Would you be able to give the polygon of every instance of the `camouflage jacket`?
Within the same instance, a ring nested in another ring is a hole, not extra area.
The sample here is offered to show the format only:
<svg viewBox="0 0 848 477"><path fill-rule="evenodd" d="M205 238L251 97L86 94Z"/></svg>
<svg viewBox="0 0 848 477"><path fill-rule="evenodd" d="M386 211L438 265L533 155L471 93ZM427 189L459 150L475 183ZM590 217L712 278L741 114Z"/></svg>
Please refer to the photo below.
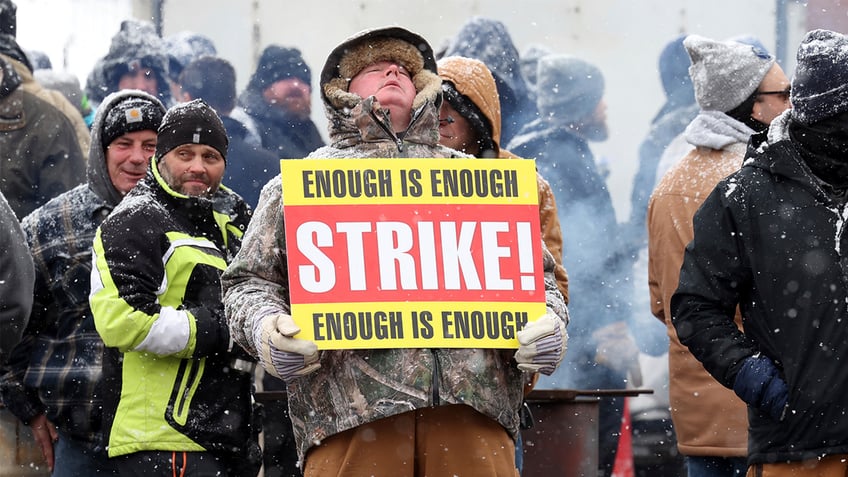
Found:
<svg viewBox="0 0 848 477"><path fill-rule="evenodd" d="M466 404L497 421L514 436L518 431L518 410L522 402L524 378L513 359L514 350L482 349L405 349L343 350L321 352L319 370L287 384L290 412L301 463L309 447L327 437L372 421L423 407L459 403ZM290 312L281 180L278 176L266 185L242 243L242 248L223 276L224 300L232 338L255 357L257 353L252 337L253 321L267 315L269 308L276 312ZM364 100L345 117L339 115L331 120L331 144L310 154L310 158L429 157L467 157L437 143L438 108L429 102L414 112L411 124L401 139L394 133L372 97ZM545 282L548 308L566 320L567 310L554 278L555 261L550 253L544 253Z"/></svg>

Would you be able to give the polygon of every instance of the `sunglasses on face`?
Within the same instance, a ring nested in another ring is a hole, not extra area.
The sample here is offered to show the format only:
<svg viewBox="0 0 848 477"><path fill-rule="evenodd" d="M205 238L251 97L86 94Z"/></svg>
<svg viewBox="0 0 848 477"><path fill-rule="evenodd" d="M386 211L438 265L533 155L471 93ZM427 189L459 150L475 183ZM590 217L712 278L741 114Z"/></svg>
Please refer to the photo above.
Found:
<svg viewBox="0 0 848 477"><path fill-rule="evenodd" d="M791 87L787 87L785 90L769 91L759 91L755 92L754 96L757 97L765 95L778 95L782 96L786 99L790 98L791 91Z"/></svg>

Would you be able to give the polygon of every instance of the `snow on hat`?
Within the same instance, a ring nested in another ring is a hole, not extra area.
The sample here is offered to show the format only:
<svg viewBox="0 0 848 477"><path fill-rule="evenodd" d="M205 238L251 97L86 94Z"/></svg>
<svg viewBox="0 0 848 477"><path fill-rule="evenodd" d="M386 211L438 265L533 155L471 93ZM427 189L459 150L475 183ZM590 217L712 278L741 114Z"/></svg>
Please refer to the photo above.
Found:
<svg viewBox="0 0 848 477"><path fill-rule="evenodd" d="M386 60L398 62L409 71L417 93L412 109L420 107L427 99L435 102L440 95L441 80L437 73L437 67L432 48L424 38L417 34L400 27L385 27L360 32L344 41L331 52L321 72L321 86L324 97L331 106L338 109L355 107L363 98L348 92L349 81L365 67Z"/></svg>
<svg viewBox="0 0 848 477"><path fill-rule="evenodd" d="M102 58L102 80L106 82L105 87L105 93L116 91L121 77L125 74L140 68L148 68L152 70L156 79L159 99L167 103L170 99L170 91L167 79L169 59L162 39L157 33L152 23L134 19L122 21L118 32L112 37L108 54ZM98 94L91 94L93 100L98 101Z"/></svg>
<svg viewBox="0 0 848 477"><path fill-rule="evenodd" d="M116 104L107 112L102 124L101 143L104 150L117 138L127 133L145 130L157 131L162 122L165 110L160 101L155 103L146 98L135 96L129 96Z"/></svg>
<svg viewBox="0 0 848 477"><path fill-rule="evenodd" d="M599 69L586 61L573 56L562 54L553 54L540 58L537 73L537 104L540 114L545 117L554 117L566 121L577 121L587 118L596 108L603 96L605 86L604 77Z"/></svg>
<svg viewBox="0 0 848 477"><path fill-rule="evenodd" d="M213 147L226 159L228 139L225 127L214 109L201 99L196 99L189 102L176 105L167 111L158 130L156 157L161 160L168 152L184 144L203 144Z"/></svg>
<svg viewBox="0 0 848 477"><path fill-rule="evenodd" d="M804 124L812 124L835 115L848 111L848 37L836 32L818 29L808 32L799 47L797 54L797 63L794 77L792 81L790 101L793 107L791 114L793 118Z"/></svg>
<svg viewBox="0 0 848 477"><path fill-rule="evenodd" d="M692 61L689 71L695 91L695 98L701 109L723 112L731 111L742 103L754 93L775 61L773 57L758 47L736 41L718 41L695 35L688 35L683 43Z"/></svg>
<svg viewBox="0 0 848 477"><path fill-rule="evenodd" d="M296 78L311 86L311 70L304 60L299 49L284 47L276 45L269 45L263 51L260 57L257 68L250 80L250 87L261 91L267 88L277 81L289 78Z"/></svg>
<svg viewBox="0 0 848 477"><path fill-rule="evenodd" d="M207 36L190 31L180 31L163 39L164 46L168 54L169 60L168 73L170 78L175 82L183 69L192 61L203 56L217 56L217 50L212 40Z"/></svg>

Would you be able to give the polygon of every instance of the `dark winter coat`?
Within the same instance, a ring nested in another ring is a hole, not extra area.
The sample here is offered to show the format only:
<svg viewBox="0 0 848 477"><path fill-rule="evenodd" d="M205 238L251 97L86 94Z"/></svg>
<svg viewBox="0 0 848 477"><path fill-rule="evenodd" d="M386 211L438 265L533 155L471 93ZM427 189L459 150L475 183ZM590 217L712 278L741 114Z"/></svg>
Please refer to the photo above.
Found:
<svg viewBox="0 0 848 477"><path fill-rule="evenodd" d="M88 151L90 138L90 132L80 111L59 91L43 87L35 78L31 70L23 63L13 57L7 56L0 54L0 58L10 63L20 77L22 84L22 89L32 94L55 107L65 115L72 125L81 150L84 154Z"/></svg>
<svg viewBox="0 0 848 477"><path fill-rule="evenodd" d="M787 113L773 121L765 146L749 148L741 170L720 181L694 217L694 240L686 247L679 286L671 300L672 319L680 340L715 378L726 387L733 387L741 363L758 352L773 360L789 389L788 410L780 423L773 420L767 414L749 406L748 463L798 461L828 454L848 453L848 367L844 366L848 345L848 328L844 325L848 312L848 274L844 251L848 249L848 236L845 232L846 203L827 191L812 173L784 132ZM744 335L732 320L737 303L743 316Z"/></svg>
<svg viewBox="0 0 848 477"><path fill-rule="evenodd" d="M238 104L252 120L261 139L263 148L271 152L279 159L298 159L303 158L316 149L325 144L316 126L309 118L301 119L293 116L280 108L269 103L264 99L261 90L253 89L249 86L239 97Z"/></svg>
<svg viewBox="0 0 848 477"><path fill-rule="evenodd" d="M226 129L229 141L227 151L227 165L223 183L228 187L240 195L251 208L255 208L262 188L267 182L280 173L280 162L278 156L260 147L249 144L246 140L248 131L244 125L237 120L227 116L222 116L221 119Z"/></svg>
<svg viewBox="0 0 848 477"><path fill-rule="evenodd" d="M682 133L691 120L697 115L699 108L695 101L693 84L688 70L691 61L683 43L686 35L681 35L666 44L659 57L658 65L661 82L665 95L666 101L651 122L649 132L639 147L639 165L634 179L631 194L630 233L637 242L644 243L645 235L645 218L648 201L656 183L657 169L664 150L678 134Z"/></svg>
<svg viewBox="0 0 848 477"><path fill-rule="evenodd" d="M301 462L309 449L324 438L378 419L429 406L462 403L497 421L514 437L518 434L518 410L523 398L523 376L513 360L514 350L470 349L388 349L322 351L319 370L287 383L290 413ZM265 316L269 308L277 312L290 312L281 183L279 176L265 186L241 250L223 277L225 303L233 339L255 356L257 352L252 336L254 321ZM433 61L431 78L424 85L416 83L417 95L410 125L401 139L397 135L373 96L360 101L354 108L334 109L325 93L325 108L330 119L330 144L308 156L314 158L387 158L394 157L427 158L457 157L460 153L438 144L438 115L441 98L438 78ZM567 312L553 275L555 261L549 253L544 253L545 284L551 298L548 306L563 319L567 320ZM339 64L332 54L326 64ZM330 81L322 76L322 84Z"/></svg>
<svg viewBox="0 0 848 477"><path fill-rule="evenodd" d="M509 149L520 157L535 158L539 173L547 179L555 196L563 237L563 264L569 274L569 311L573 318L569 327L570 340L569 350L563 363L553 376L540 378L539 387L550 388L571 388L580 386L570 374L573 370L584 371L594 367L594 356L596 345L590 337L592 332L606 325L629 318L628 296L633 287L627 281L632 263L623 248L610 193L596 165L587 141L570 128L547 120L540 119L528 125L509 145Z"/></svg>
<svg viewBox="0 0 848 477"><path fill-rule="evenodd" d="M0 335L0 363L4 363L21 338L28 319L33 299L32 295L34 275L33 264L19 222L4 196L0 192L0 300L3 304L0 308L0 327L3 331Z"/></svg>
<svg viewBox="0 0 848 477"><path fill-rule="evenodd" d="M461 56L481 60L489 69L495 78L501 105L502 126L501 145L508 145L521 129L537 117L537 110L531 90L521 72L519 52L504 24L496 20L480 17L473 17L463 25L446 49L443 56Z"/></svg>
<svg viewBox="0 0 848 477"><path fill-rule="evenodd" d="M15 348L11 359L2 369L0 392L7 407L18 419L25 423L42 413L65 434L80 444L96 451L105 451L101 421L102 399L101 388L103 343L96 331L88 299L91 271L91 247L97 228L123 197L112 184L100 135L105 115L101 113L95 119L87 171L87 182L51 200L23 219L23 228L36 265L35 303L23 341ZM100 111L109 111L113 105L133 95L156 101L152 96L140 92L121 92L109 98Z"/></svg>
<svg viewBox="0 0 848 477"><path fill-rule="evenodd" d="M247 356L231 343L221 300L220 275L236 252L250 216L243 200L227 190L219 189L212 199L185 196L172 190L159 175L155 156L147 175L101 225L94 242L94 264L90 302L97 330L108 348L104 360L104 420L109 426L108 449L110 457L151 450L184 451L208 451L223 457L255 456L258 447L252 427L252 371L245 368Z"/></svg>
<svg viewBox="0 0 848 477"><path fill-rule="evenodd" d="M0 179L0 189L20 220L50 199L70 189L84 181L85 159L76 136L74 127L66 115L44 100L25 90L21 85L21 79L12 66L0 56L0 66L3 70L3 77L0 86Z"/></svg>

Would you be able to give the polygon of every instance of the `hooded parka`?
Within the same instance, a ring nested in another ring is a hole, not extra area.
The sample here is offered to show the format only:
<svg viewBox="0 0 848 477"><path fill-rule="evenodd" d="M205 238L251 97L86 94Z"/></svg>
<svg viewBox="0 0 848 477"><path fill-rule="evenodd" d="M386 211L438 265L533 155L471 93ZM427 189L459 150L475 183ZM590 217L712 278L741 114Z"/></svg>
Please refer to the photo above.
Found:
<svg viewBox="0 0 848 477"><path fill-rule="evenodd" d="M498 422L514 437L518 431L518 411L523 395L523 377L512 358L514 350L468 349L387 349L323 351L320 355L320 369L287 383L290 410L301 462L311 446L332 435L383 418L426 407L450 404L465 404ZM310 154L310 158L458 157L462 154L438 144L438 115L441 98L440 84L431 50L422 38L402 28L391 27L363 32L339 45L329 56L321 76L322 91L329 122L331 144ZM252 337L253 321L266 315L270 307L277 312L289 312L283 210L281 200L281 182L279 176L266 185L239 254L223 276L225 304L233 338L255 356L257 352ZM411 123L404 132L395 133L387 116L372 97L363 99L346 92L346 80L338 75L340 58L362 41L376 37L399 40L418 47L424 59L423 69L412 74L416 90ZM545 253L546 288L559 298L553 275L554 259ZM549 305L561 318L566 319L565 303L554 298ZM269 250L280 251L269 257Z"/></svg>
<svg viewBox="0 0 848 477"><path fill-rule="evenodd" d="M790 116L789 110L772 122L765 145L752 139L743 167L720 182L694 216L694 240L686 247L678 288L671 300L672 320L680 340L722 385L732 388L744 359L759 353L771 359L788 387L788 406L780 422L773 420L768 413L749 406L748 464L805 460L829 454L848 454L848 369L842 362L848 331L845 324L848 284L844 252L848 247L848 237L845 233L846 201L831 192L815 177L786 132ZM743 317L744 335L738 328L733 316L737 303Z"/></svg>
<svg viewBox="0 0 848 477"><path fill-rule="evenodd" d="M459 93L467 97L482 113L491 126L494 144L499 158L519 158L516 155L500 147L501 129L501 114L500 103L496 84L492 75L481 61L457 56L441 58L438 63L439 74L443 80L451 82ZM555 198L547 180L537 170L537 182L542 238L557 262L556 275L558 286L567 304L568 302L568 275L562 264L562 235Z"/></svg>

